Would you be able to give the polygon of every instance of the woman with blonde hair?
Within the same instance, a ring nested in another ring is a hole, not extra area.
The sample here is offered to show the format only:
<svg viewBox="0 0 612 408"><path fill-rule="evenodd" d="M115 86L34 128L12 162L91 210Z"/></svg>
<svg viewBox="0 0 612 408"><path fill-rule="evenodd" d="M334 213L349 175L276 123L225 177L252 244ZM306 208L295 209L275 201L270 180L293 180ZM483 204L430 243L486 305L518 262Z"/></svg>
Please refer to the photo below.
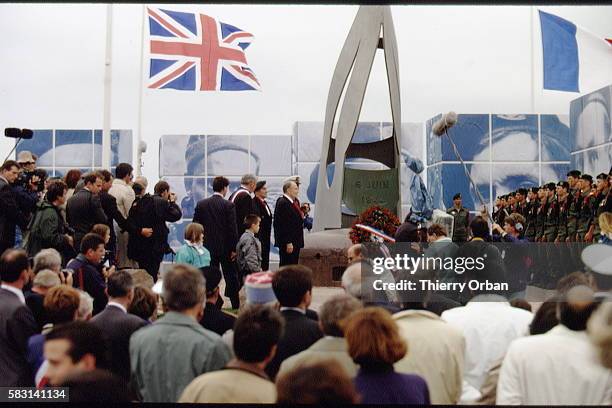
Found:
<svg viewBox="0 0 612 408"><path fill-rule="evenodd" d="M612 212L604 212L600 214L598 219L600 228L600 236L599 243L610 245L612 245Z"/></svg>
<svg viewBox="0 0 612 408"><path fill-rule="evenodd" d="M188 264L198 268L210 266L211 259L210 252L203 245L204 233L204 229L202 225L198 223L191 223L186 226L184 237L185 239L185 244L179 248L176 254L175 262L178 263Z"/></svg>
<svg viewBox="0 0 612 408"><path fill-rule="evenodd" d="M417 375L409 374L402 374L395 372L393 364L403 358L408 350L407 344L400 335L398 326L391 316L386 310L376 307L367 307L352 314L343 323L349 354L353 360L360 368L354 382L356 389L361 396L361 404L409 404L430 405L430 400L428 386L423 378Z"/></svg>

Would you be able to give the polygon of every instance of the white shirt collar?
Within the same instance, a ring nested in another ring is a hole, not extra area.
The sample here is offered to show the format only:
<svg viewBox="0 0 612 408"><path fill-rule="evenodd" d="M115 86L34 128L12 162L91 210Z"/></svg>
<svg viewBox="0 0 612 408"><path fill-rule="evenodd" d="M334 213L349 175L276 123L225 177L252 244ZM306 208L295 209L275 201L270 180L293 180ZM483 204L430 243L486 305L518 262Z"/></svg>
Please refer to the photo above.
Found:
<svg viewBox="0 0 612 408"><path fill-rule="evenodd" d="M307 312L303 309L296 307L280 307L280 311L291 310L300 312L300 313L305 315L306 313Z"/></svg>
<svg viewBox="0 0 612 408"><path fill-rule="evenodd" d="M204 255L205 251L203 246L202 244L194 243L188 240L185 240L185 244L189 247L193 248L198 254L199 256Z"/></svg>
<svg viewBox="0 0 612 408"><path fill-rule="evenodd" d="M11 292L17 296L23 305L24 303L25 305L25 298L22 291L12 286L2 283L0 286L1 288Z"/></svg>
<svg viewBox="0 0 612 408"><path fill-rule="evenodd" d="M107 304L107 308L109 306L113 306L118 308L122 310L123 312L127 314L127 311L125 307L119 303L113 301L109 301Z"/></svg>
<svg viewBox="0 0 612 408"><path fill-rule="evenodd" d="M221 198L225 198L224 197L221 193L217 192L215 192L214 191L213 196L216 195L220 196Z"/></svg>
<svg viewBox="0 0 612 408"><path fill-rule="evenodd" d="M293 205L294 200L295 199L293 199L286 194L283 194L284 198L285 196Z"/></svg>

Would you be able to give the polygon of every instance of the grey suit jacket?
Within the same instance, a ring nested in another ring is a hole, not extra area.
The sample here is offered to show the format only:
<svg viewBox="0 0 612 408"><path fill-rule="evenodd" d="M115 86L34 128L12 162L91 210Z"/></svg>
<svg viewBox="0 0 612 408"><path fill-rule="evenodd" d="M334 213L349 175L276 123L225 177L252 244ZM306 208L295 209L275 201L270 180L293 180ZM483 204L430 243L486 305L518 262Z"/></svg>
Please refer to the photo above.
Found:
<svg viewBox="0 0 612 408"><path fill-rule="evenodd" d="M5 387L29 387L34 386L34 378L26 359L27 348L27 344L29 337L38 333L37 328L37 324L30 310L26 305L22 303L16 295L7 290L0 288L0 386Z"/></svg>
<svg viewBox="0 0 612 408"><path fill-rule="evenodd" d="M124 313L121 309L113 305L107 305L106 308L92 319L91 323L101 329L104 334L110 353L110 361L109 370L128 381L130 377L129 343L131 335L136 331L148 323L139 317L128 313Z"/></svg>

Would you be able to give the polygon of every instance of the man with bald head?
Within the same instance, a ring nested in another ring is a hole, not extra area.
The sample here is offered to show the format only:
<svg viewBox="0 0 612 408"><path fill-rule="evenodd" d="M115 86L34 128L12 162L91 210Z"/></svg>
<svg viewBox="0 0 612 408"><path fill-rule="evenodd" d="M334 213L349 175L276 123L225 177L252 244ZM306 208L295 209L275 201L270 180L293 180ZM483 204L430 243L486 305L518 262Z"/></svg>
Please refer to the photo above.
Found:
<svg viewBox="0 0 612 408"><path fill-rule="evenodd" d="M497 405L610 405L612 401L612 372L602 366L597 358L597 350L587 336L586 328L589 318L598 305L594 298L594 294L591 288L582 285L571 288L562 298L556 307L559 324L546 333L518 339L511 344L506 355L501 368L497 390Z"/></svg>
<svg viewBox="0 0 612 408"><path fill-rule="evenodd" d="M299 187L295 181L290 180L283 183L283 195L279 197L276 203L273 222L274 230L275 246L279 248L279 255L280 259L279 266L289 265L298 263L300 250L304 245L303 229L304 215L301 209L297 198L299 193Z"/></svg>
<svg viewBox="0 0 612 408"><path fill-rule="evenodd" d="M360 262L363 260L362 251L362 245L360 244L355 244L348 248L347 253L347 257L349 265L353 264L354 263Z"/></svg>

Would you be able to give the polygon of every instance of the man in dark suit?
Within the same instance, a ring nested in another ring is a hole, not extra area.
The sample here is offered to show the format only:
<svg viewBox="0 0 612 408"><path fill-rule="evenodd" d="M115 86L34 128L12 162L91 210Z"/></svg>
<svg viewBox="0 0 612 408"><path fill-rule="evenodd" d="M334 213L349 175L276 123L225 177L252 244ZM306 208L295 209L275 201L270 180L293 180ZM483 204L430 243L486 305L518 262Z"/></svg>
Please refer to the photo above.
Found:
<svg viewBox="0 0 612 408"><path fill-rule="evenodd" d="M17 204L17 198L12 186L19 175L19 167L18 163L12 160L7 160L0 168L0 256L6 249L14 247L15 243L16 226L18 225L23 232L27 228L28 220Z"/></svg>
<svg viewBox="0 0 612 408"><path fill-rule="evenodd" d="M155 283L157 281L159 268L165 254L172 252L167 241L169 230L166 223L179 221L182 216L182 211L176 203L176 196L170 189L168 182L162 180L156 183L153 196L146 194L142 197L135 200L130 210L128 218L129 225L128 257L138 262L140 268L145 269L152 277ZM152 231L152 235L145 235L145 231Z"/></svg>
<svg viewBox="0 0 612 408"><path fill-rule="evenodd" d="M304 216L301 210L297 199L299 191L298 185L293 181L286 181L283 186L283 195L279 197L276 203L273 220L275 240L275 246L279 248L280 261L279 266L289 265L298 263L300 249L304 247L303 228L303 224Z"/></svg>
<svg viewBox="0 0 612 408"><path fill-rule="evenodd" d="M99 193L103 185L103 176L98 173L89 173L84 178L84 187L77 192L67 201L66 210L66 218L68 223L75 233L74 238L74 247L77 251L80 247L80 243L83 236L90 232L92 228L95 224L107 224L107 218L100 202Z"/></svg>
<svg viewBox="0 0 612 408"><path fill-rule="evenodd" d="M131 335L137 330L146 325L146 321L134 315L127 313L127 309L132 301L134 294L134 286L133 279L130 273L124 270L120 270L113 273L108 277L107 286L108 303L105 309L91 320L91 323L101 329L105 336L108 344L111 356L109 370L120 376L127 382L130 378L129 340Z"/></svg>
<svg viewBox="0 0 612 408"><path fill-rule="evenodd" d="M272 281L273 291L280 305L280 310L285 320L285 330L278 343L276 355L266 368L266 372L270 378L274 379L283 360L308 348L323 336L317 321L307 315L307 309L312 299L312 271L307 267L300 265L290 265L280 268L274 275Z"/></svg>
<svg viewBox="0 0 612 408"><path fill-rule="evenodd" d="M230 195L229 199L235 206L238 235L240 237L245 230L244 220L246 216L255 213L253 202L252 194L256 187L257 177L252 174L247 174L241 177L241 186Z"/></svg>
<svg viewBox="0 0 612 408"><path fill-rule="evenodd" d="M221 267L226 284L225 295L230 298L233 308L237 309L240 305L238 294L240 287L235 263L236 255L236 247L238 240L238 234L236 220L236 213L234 204L224 198L229 188L229 180L221 176L213 178L213 195L198 202L194 214L193 222L197 222L204 226L204 246L210 251L211 257L210 265L217 268Z"/></svg>
<svg viewBox="0 0 612 408"><path fill-rule="evenodd" d="M121 231L139 235L142 237L147 238L153 235L153 228L134 228L123 215L118 206L116 197L109 192L115 182L112 175L108 170L102 170L98 173L102 175L104 182L99 193L100 202L107 219L106 225L109 225L111 237L109 243L104 247L111 253L111 257L110 261L111 265L116 265L117 261L120 257L127 258L127 254L118 254L118 250L117 238L113 222L115 220Z"/></svg>
<svg viewBox="0 0 612 408"><path fill-rule="evenodd" d="M34 378L26 358L28 339L37 333L37 325L31 311L26 305L22 289L30 280L31 271L25 251L12 249L7 249L0 258L0 278L1 282L0 295L0 374L0 387L30 387L34 385Z"/></svg>
<svg viewBox="0 0 612 408"><path fill-rule="evenodd" d="M270 208L266 201L267 193L266 181L258 181L254 190L255 196L253 199L254 213L260 217L260 228L256 237L260 240L262 249L262 256L261 269L264 271L269 270L270 241L273 215Z"/></svg>
<svg viewBox="0 0 612 408"><path fill-rule="evenodd" d="M126 218L122 215L118 208L116 198L112 195L108 193L113 183L113 178L111 173L107 170L102 170L99 172L103 178L103 184L99 193L100 202L107 219L106 225L108 225L110 229L110 239L105 249L111 254L110 261L111 265L116 265L117 247L117 240L113 223L113 221L116 221L120 228L125 231L129 230Z"/></svg>
<svg viewBox="0 0 612 408"><path fill-rule="evenodd" d="M217 267L208 266L201 269L204 275L206 283L206 304L203 316L199 323L205 328L212 331L220 335L233 328L236 318L228 313L223 312L217 303L220 294L219 291L219 286L222 276L221 272Z"/></svg>

